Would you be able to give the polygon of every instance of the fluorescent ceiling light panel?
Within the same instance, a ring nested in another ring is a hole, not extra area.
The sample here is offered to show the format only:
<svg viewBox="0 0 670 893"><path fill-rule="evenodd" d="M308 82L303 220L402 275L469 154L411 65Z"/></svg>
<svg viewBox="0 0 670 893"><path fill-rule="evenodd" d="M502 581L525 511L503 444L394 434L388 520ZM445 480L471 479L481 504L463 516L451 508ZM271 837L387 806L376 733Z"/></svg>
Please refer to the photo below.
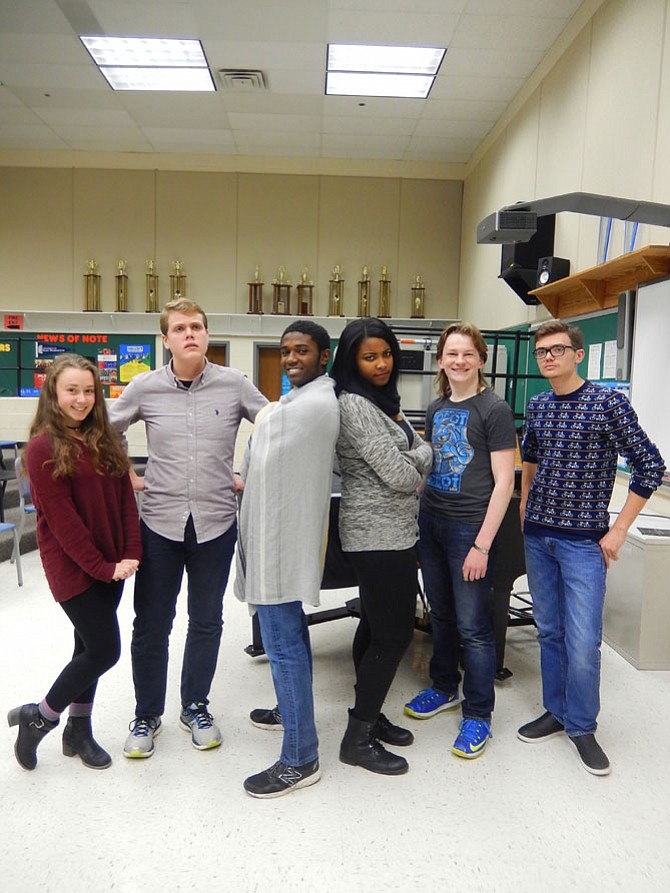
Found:
<svg viewBox="0 0 670 893"><path fill-rule="evenodd" d="M209 69L180 68L161 68L101 67L101 72L114 90L201 92L213 91L214 87Z"/></svg>
<svg viewBox="0 0 670 893"><path fill-rule="evenodd" d="M427 98L446 51L444 48L352 45L330 44L328 48L326 82L326 94L413 98Z"/></svg>
<svg viewBox="0 0 670 893"><path fill-rule="evenodd" d="M370 96L404 98L426 98L432 85L434 77L423 75L404 75L342 72L328 72L326 78L326 94L334 95Z"/></svg>
<svg viewBox="0 0 670 893"><path fill-rule="evenodd" d="M446 50L441 48L385 46L347 45L329 44L327 71L372 72L379 73L436 75Z"/></svg>
<svg viewBox="0 0 670 893"><path fill-rule="evenodd" d="M113 89L118 90L208 91L214 91L215 87L200 41L196 40L87 36L81 36L81 40Z"/></svg>

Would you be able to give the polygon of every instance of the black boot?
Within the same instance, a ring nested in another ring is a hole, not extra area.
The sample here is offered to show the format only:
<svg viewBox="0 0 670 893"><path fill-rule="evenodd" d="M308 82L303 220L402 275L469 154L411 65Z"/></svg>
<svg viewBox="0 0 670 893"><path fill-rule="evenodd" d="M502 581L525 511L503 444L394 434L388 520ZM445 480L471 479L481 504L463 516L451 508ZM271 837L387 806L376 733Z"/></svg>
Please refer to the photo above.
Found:
<svg viewBox="0 0 670 893"><path fill-rule="evenodd" d="M70 757L79 756L86 767L97 769L104 769L109 767L112 762L111 756L93 739L90 716L70 716L64 729L62 745L64 755Z"/></svg>
<svg viewBox="0 0 670 893"><path fill-rule="evenodd" d="M387 752L380 742L373 737L374 733L375 723L365 722L356 718L350 711L348 725L340 747L340 761L350 765L359 766L375 773L387 775L398 775L406 773L409 767L407 762L403 757Z"/></svg>
<svg viewBox="0 0 670 893"><path fill-rule="evenodd" d="M9 727L20 726L14 749L17 761L25 770L34 770L37 764L37 757L36 753L38 745L45 736L58 725L58 720L50 721L43 717L36 703L22 705L12 709L7 716Z"/></svg>
<svg viewBox="0 0 670 893"><path fill-rule="evenodd" d="M394 726L392 722L381 712L372 732L372 736L385 744L391 744L395 747L409 747L410 744L414 744L414 736L409 729L404 729L400 726Z"/></svg>

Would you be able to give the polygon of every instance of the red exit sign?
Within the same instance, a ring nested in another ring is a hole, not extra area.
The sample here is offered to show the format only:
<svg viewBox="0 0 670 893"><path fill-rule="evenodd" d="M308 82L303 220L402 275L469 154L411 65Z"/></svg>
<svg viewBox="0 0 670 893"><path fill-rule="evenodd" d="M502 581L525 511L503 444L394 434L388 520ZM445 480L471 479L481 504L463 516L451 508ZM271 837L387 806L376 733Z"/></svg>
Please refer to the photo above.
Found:
<svg viewBox="0 0 670 893"><path fill-rule="evenodd" d="M4 329L23 330L23 314L4 314Z"/></svg>

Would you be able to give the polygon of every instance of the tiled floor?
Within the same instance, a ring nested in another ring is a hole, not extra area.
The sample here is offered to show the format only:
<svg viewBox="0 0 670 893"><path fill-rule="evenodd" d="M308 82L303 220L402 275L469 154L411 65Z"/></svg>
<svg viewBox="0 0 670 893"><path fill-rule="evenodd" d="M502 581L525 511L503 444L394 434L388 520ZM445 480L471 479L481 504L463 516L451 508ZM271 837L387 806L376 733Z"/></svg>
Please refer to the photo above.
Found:
<svg viewBox="0 0 670 893"><path fill-rule="evenodd" d="M274 704L266 659L250 659L243 651L251 636L246 608L227 596L226 625L211 707L224 732L224 747L201 754L178 725L178 674L184 631L183 604L175 624L167 714L153 759L128 762L120 755L133 707L129 655L133 585L129 585L120 613L124 643L123 660L101 680L95 726L98 738L115 756L111 769L98 773L62 756L58 731L41 744L37 771L24 773L13 760L13 733L5 724L0 752L0 885L7 893L176 891L260 893L267 891L486 891L668 893L670 884L670 672L638 672L608 647L603 648L603 708L599 736L614 765L611 776L597 779L582 770L570 741L560 738L538 745L525 745L514 737L517 726L540 713L537 645L530 627L509 632L506 661L514 677L498 686L493 740L481 759L467 763L449 753L459 714L447 713L425 722L408 720L416 735L407 776L389 779L338 763L337 752L351 698L352 674L349 652L355 621L346 619L312 628L315 687L323 776L320 784L274 801L251 800L242 790L242 778L275 762L280 745L278 734L255 729L246 718L250 708ZM3 710L41 697L65 661L72 637L68 621L49 596L36 552L24 557L24 590L18 590L13 566L0 563L0 705ZM386 713L398 721L404 701L425 685L430 640L418 632L390 694ZM324 593L327 605L342 603L342 593Z"/></svg>

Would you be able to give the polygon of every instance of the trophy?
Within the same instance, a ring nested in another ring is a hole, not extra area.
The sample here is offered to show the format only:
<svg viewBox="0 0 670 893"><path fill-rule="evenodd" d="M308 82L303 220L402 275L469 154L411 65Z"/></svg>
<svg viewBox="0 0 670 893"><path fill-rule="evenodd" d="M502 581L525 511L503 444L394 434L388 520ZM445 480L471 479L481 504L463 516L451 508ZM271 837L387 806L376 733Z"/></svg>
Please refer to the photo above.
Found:
<svg viewBox="0 0 670 893"><path fill-rule="evenodd" d="M84 275L85 299L85 305L84 309L88 312L92 311L97 312L101 310L100 302L101 286L101 276L96 272L98 264L92 259L87 261L87 271Z"/></svg>
<svg viewBox="0 0 670 893"><path fill-rule="evenodd" d="M308 269L306 266L301 273L300 280L297 285L297 315L302 316L309 316L313 315L312 310L312 302L314 283L308 279Z"/></svg>
<svg viewBox="0 0 670 893"><path fill-rule="evenodd" d="M338 264L333 267L331 279L329 281L329 301L328 316L344 316L343 307L344 279L341 278L342 271L340 265Z"/></svg>
<svg viewBox="0 0 670 893"><path fill-rule="evenodd" d="M390 297L391 293L391 283L388 277L386 265L381 267L381 274L379 282L379 310L378 314L379 318L387 318L391 317Z"/></svg>
<svg viewBox="0 0 670 893"><path fill-rule="evenodd" d="M147 261L146 284L146 312L158 312L159 308L158 303L158 275L156 271L155 263L152 259Z"/></svg>
<svg viewBox="0 0 670 893"><path fill-rule="evenodd" d="M424 318L425 296L425 287L421 275L417 274L414 279L414 283L411 288L411 307L410 318Z"/></svg>
<svg viewBox="0 0 670 893"><path fill-rule="evenodd" d="M128 290L128 277L126 271L127 262L120 258L117 262L117 271L115 278L116 312L127 312L128 308L127 304Z"/></svg>
<svg viewBox="0 0 670 893"><path fill-rule="evenodd" d="M358 282L358 317L370 317L370 293L371 285L368 267L364 266L361 273L361 278Z"/></svg>
<svg viewBox="0 0 670 893"><path fill-rule="evenodd" d="M286 279L285 267L281 266L278 268L277 277L272 281L273 289L273 295L272 314L279 315L285 315L290 314L290 299L291 285L290 280Z"/></svg>
<svg viewBox="0 0 670 893"><path fill-rule="evenodd" d="M259 266L257 265L254 272L253 280L248 282L249 296L249 308L247 313L263 315L263 284Z"/></svg>
<svg viewBox="0 0 670 893"><path fill-rule="evenodd" d="M170 300L177 300L186 296L186 275L184 271L183 264L180 260L176 260L173 265L174 272L170 274Z"/></svg>

